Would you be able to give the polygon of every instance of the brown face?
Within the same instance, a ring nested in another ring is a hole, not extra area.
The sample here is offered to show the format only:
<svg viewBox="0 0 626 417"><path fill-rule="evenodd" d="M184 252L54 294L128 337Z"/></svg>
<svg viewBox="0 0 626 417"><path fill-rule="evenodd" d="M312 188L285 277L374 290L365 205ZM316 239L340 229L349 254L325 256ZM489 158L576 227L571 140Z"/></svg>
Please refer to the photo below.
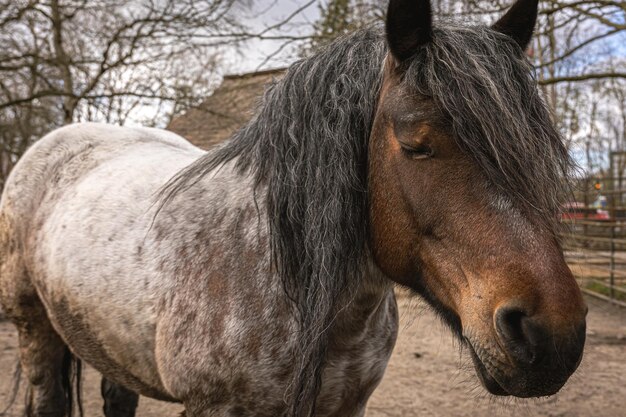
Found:
<svg viewBox="0 0 626 417"><path fill-rule="evenodd" d="M459 148L446 118L435 111L437 107L430 98L404 91L400 80L402 73L396 57L390 55L385 68L385 78L370 141L370 245L376 262L383 272L393 280L418 292L437 309L452 328L470 348L478 375L484 386L493 394L523 397L551 395L558 391L578 366L584 345L586 306L552 231L492 187L477 164ZM390 50L395 53L393 42L390 37Z"/></svg>

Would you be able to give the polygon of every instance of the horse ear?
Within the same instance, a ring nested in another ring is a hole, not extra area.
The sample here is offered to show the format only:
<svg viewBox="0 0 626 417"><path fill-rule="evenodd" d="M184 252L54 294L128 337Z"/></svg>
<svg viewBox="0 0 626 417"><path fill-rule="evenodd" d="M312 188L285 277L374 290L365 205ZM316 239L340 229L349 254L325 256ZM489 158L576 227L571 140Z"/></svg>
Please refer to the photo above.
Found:
<svg viewBox="0 0 626 417"><path fill-rule="evenodd" d="M532 37L537 17L538 9L538 0L517 0L504 16L491 26L495 30L511 37L519 44L522 49L526 49Z"/></svg>
<svg viewBox="0 0 626 417"><path fill-rule="evenodd" d="M393 56L400 62L404 61L412 56L417 50L421 46L429 42L432 36L432 16L430 0L390 0L386 20L386 32L389 48Z"/></svg>

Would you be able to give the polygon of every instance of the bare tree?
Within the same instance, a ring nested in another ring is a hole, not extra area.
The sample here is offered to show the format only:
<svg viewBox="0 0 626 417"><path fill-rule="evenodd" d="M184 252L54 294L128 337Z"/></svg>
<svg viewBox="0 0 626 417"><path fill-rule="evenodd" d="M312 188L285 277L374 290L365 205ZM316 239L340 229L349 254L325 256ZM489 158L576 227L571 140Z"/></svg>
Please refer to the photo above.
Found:
<svg viewBox="0 0 626 417"><path fill-rule="evenodd" d="M543 3L533 54L538 80L550 105L554 109L555 120L569 140L572 151L588 172L597 174L607 168L609 151L624 149L625 142L614 138L620 135L615 129L624 129L615 123L624 111L624 104L616 98L626 92L626 58L621 46L626 37L626 27L623 23L626 10L626 3L607 1L578 1L550 0Z"/></svg>
<svg viewBox="0 0 626 417"><path fill-rule="evenodd" d="M626 94L626 54L622 46L626 40L626 2L609 0L542 0L540 4L538 24L532 46L527 52L536 70L536 77L553 112L554 118L569 143L574 155L584 167L592 171L598 171L607 165L608 150L624 149L624 140L614 140L622 134L623 126L619 121L625 105L615 97ZM449 9L449 17L460 16L467 20L491 23L512 4L515 0L466 0ZM441 12L446 14L446 7ZM612 134L614 139L608 140Z"/></svg>
<svg viewBox="0 0 626 417"><path fill-rule="evenodd" d="M4 180L13 164L31 142L53 127L76 121L99 120L123 124L131 114L137 119L153 124L165 124L170 116L197 102L210 91L218 77L215 71L221 44L237 42L227 35L244 30L233 17L238 8L245 7L235 0L141 0L134 2L115 0L0 0L0 92L0 181Z"/></svg>

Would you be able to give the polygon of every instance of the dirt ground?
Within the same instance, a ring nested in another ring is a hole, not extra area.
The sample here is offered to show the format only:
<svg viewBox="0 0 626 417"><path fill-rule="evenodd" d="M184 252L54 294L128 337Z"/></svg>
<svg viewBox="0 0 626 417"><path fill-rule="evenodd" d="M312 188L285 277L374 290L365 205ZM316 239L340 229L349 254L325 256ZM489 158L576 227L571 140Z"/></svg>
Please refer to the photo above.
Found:
<svg viewBox="0 0 626 417"><path fill-rule="evenodd" d="M417 299L400 295L401 329L396 347L384 379L369 402L367 417L450 416L456 417L471 416L562 416L573 417L592 416L613 417L626 416L626 310L589 298L588 339L582 364L578 371L562 391L554 397L535 400L504 400L489 396L479 385L466 352L461 353L449 333ZM10 390L10 376L17 358L16 335L13 326L7 322L0 322L0 413ZM99 375L91 369L87 369L83 395L87 417L102 416L99 392ZM164 403L141 397L137 417L177 416L182 409L180 405ZM8 412L7 417L21 416L23 394L20 392L20 401Z"/></svg>

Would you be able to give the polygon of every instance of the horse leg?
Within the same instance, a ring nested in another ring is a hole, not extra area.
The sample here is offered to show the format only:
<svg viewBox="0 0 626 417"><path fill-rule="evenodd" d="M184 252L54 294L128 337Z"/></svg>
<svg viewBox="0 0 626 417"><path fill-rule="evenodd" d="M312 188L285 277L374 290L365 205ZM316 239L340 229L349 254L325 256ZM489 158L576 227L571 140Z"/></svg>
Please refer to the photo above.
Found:
<svg viewBox="0 0 626 417"><path fill-rule="evenodd" d="M101 393L104 400L104 405L103 409L105 417L134 417L139 399L139 395L118 384L114 383L103 377L101 383Z"/></svg>
<svg viewBox="0 0 626 417"><path fill-rule="evenodd" d="M14 320L18 329L21 365L29 382L26 409L26 416L31 417L63 417L69 414L71 393L70 375L71 353L52 327L39 300L30 300L30 305L26 308L22 308L25 314L21 320Z"/></svg>
<svg viewBox="0 0 626 417"><path fill-rule="evenodd" d="M22 259L16 249L16 245L0 216L0 301L6 315L17 327L19 340L19 354L22 369L28 383L26 415L30 417L62 417L68 414L71 400L70 371L72 356L67 347L52 327L42 303L23 265Z"/></svg>

